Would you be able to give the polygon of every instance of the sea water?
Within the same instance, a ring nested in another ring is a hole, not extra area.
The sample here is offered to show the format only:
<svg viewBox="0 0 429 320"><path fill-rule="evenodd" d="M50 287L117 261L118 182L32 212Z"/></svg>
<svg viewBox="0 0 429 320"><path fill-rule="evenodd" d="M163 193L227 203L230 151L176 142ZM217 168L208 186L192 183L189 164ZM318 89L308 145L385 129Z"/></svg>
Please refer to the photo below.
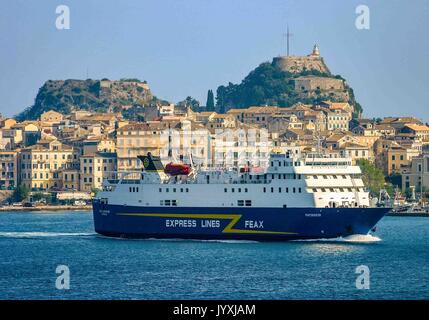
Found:
<svg viewBox="0 0 429 320"><path fill-rule="evenodd" d="M264 243L246 241L143 240L114 239L100 236L94 233L92 215L87 212L29 213L0 213L0 299L429 299L429 218L409 217L386 217L380 222L374 235L356 235L342 239ZM57 278L62 275L55 272L58 266L66 266L69 271L70 289L58 289ZM370 289L360 289L357 279L362 275L359 266L367 266L366 280Z"/></svg>

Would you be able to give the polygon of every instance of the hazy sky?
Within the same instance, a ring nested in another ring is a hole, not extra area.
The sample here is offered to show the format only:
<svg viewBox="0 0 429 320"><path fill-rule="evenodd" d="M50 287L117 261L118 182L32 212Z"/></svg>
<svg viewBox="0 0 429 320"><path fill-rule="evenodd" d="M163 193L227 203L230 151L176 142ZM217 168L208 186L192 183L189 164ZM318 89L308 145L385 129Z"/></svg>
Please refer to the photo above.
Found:
<svg viewBox="0 0 429 320"><path fill-rule="evenodd" d="M134 77L148 81L153 93L159 97L176 102L191 94L205 104L207 90L229 82L237 83L260 63L285 52L284 33L288 22L294 35L291 41L291 53L298 55L309 54L315 42L319 44L322 55L333 73L342 75L354 89L358 101L362 104L366 116L414 115L429 122L429 35L429 0L374 0L370 1L338 0L301 0L297 1L275 0L123 0L119 1L97 0L0 0L0 112L8 116L14 115L33 103L39 89L47 79L86 79L87 70L92 79ZM62 4L68 5L71 11L71 30L60 30L55 27L56 7ZM370 30L358 30L355 26L355 9L361 3L370 7Z"/></svg>

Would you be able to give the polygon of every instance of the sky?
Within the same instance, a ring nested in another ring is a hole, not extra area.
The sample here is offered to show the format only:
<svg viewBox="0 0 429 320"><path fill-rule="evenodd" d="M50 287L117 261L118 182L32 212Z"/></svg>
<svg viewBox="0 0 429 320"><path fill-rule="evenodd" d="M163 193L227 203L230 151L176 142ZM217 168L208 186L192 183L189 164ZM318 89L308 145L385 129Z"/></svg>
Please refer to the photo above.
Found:
<svg viewBox="0 0 429 320"><path fill-rule="evenodd" d="M38 90L46 80L75 79L102 79L137 78L148 81L154 95L176 103L190 95L205 104L208 89L215 91L218 86L229 82L238 83L256 66L277 56L286 54L285 34L288 23L292 34L290 52L295 55L305 55L310 53L315 42L319 45L321 53L332 73L342 75L353 88L358 102L363 106L365 117L403 116L410 115L429 122L429 18L429 0L323 0L120 0L0 0L0 112L5 116L13 116L34 103ZM70 8L70 30L56 29L56 7L65 4ZM368 5L370 17L369 30L358 30L355 25L357 5Z"/></svg>

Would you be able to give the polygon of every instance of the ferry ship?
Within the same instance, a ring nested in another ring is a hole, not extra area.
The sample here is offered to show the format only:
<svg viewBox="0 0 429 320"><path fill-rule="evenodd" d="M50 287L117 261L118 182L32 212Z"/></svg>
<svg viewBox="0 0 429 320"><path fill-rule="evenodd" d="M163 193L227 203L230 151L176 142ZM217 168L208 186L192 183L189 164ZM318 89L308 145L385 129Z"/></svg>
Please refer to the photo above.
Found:
<svg viewBox="0 0 429 320"><path fill-rule="evenodd" d="M98 193L93 202L93 209L95 232L105 236L130 238L197 239L228 239L266 241L281 241L303 239L325 239L370 233L378 222L391 208L373 206L370 196L363 183L359 166L353 165L351 159L332 155L308 154L304 156L294 152L286 152L282 154L270 154L267 167L261 168L248 166L240 168L218 169L196 169L184 164L171 164L164 167L159 157L148 155L139 157L144 167L141 172L126 173L114 181L104 181L103 190Z"/></svg>

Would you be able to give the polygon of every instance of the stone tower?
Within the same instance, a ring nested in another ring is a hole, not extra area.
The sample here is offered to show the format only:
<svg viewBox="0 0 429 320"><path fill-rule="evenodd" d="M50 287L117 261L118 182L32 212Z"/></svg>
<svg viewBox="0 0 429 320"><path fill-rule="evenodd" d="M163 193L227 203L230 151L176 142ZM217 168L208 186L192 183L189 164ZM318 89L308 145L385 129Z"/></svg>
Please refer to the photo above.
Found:
<svg viewBox="0 0 429 320"><path fill-rule="evenodd" d="M315 44L313 48L312 54L310 55L315 56L320 56L320 52L319 48L317 44Z"/></svg>

